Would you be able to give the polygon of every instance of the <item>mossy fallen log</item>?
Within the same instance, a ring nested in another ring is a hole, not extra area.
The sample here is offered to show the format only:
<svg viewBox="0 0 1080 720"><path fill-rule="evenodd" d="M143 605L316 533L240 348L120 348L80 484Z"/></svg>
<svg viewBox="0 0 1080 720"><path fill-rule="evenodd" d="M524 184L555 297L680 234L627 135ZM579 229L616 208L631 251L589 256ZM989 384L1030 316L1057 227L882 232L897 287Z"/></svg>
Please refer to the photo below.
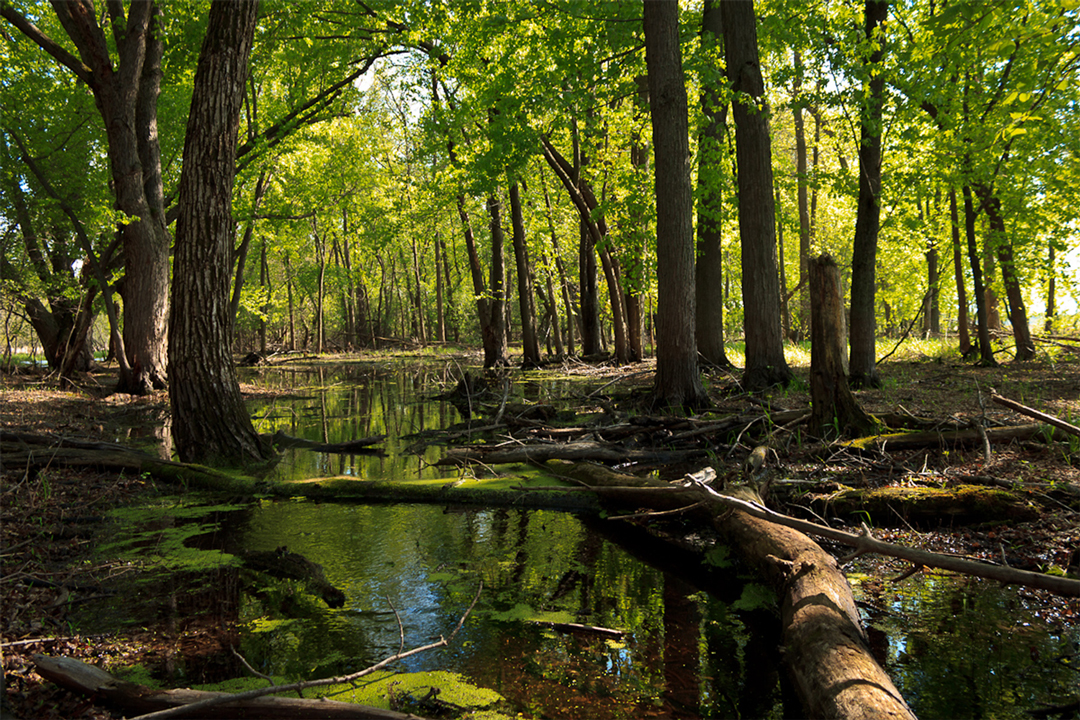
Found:
<svg viewBox="0 0 1080 720"><path fill-rule="evenodd" d="M914 487L850 488L826 495L811 496L811 507L820 514L842 517L847 516L869 514L876 525L891 524L901 521L925 526L950 525L995 521L1029 521L1038 518L1041 511L1034 505L1018 497L1006 489L972 485L961 485L949 488Z"/></svg>
<svg viewBox="0 0 1080 720"><path fill-rule="evenodd" d="M871 435L851 440L836 442L837 446L862 451L871 450L881 452L892 450L904 450L942 447L946 448L968 446L983 442L983 431L977 428L963 429L965 430L905 432ZM1038 438L1060 440L1067 440L1068 434L1042 424L1027 424L984 429L986 439L992 443L1004 443L1014 441L1026 441Z"/></svg>
<svg viewBox="0 0 1080 720"><path fill-rule="evenodd" d="M43 678L75 692L109 703L130 713L142 714L169 710L228 695L224 693L186 689L158 690L134 683L121 681L104 670L75 659L37 654L33 656L36 670ZM419 716L350 703L318 698L309 699L266 696L256 698L240 699L213 707L201 708L195 718L264 718L268 720L280 719L323 718L330 720L424 720Z"/></svg>

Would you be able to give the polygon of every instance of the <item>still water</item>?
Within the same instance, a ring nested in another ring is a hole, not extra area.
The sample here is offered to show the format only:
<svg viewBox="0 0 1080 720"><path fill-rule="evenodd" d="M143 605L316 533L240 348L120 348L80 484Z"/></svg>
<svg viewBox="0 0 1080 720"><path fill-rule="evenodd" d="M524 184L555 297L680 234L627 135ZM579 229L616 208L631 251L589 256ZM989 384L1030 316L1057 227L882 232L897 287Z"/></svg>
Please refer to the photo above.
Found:
<svg viewBox="0 0 1080 720"><path fill-rule="evenodd" d="M195 523L184 545L231 555L287 549L323 566L328 582L345 592L345 604L332 609L299 581L255 578L233 569L227 584L233 594L243 656L261 672L289 678L313 678L353 672L397 652L449 635L482 585L479 600L450 647L418 655L394 665L402 677L421 677L420 687L438 686L452 702L479 709L474 717L621 718L802 717L781 675L774 598L732 570L709 567L638 537L617 523L552 511L265 500L258 504L172 524ZM1075 624L1062 631L1020 592L970 580L922 575L897 584L854 581L877 654L919 717L1029 717L1028 710L1069 702L1080 680L1076 657L1080 636ZM352 365L338 370L260 371L243 380L266 388L270 397L248 404L259 430L333 443L386 434L380 455L339 456L303 450L287 451L277 473L295 479L341 474L381 480L435 478L446 472L432 466L441 449L426 445L425 433L465 419L451 403L431 398L453 385L449 370L408 364ZM513 390L532 401L554 400L568 393L564 383L532 380ZM301 389L278 397L274 389Z"/></svg>

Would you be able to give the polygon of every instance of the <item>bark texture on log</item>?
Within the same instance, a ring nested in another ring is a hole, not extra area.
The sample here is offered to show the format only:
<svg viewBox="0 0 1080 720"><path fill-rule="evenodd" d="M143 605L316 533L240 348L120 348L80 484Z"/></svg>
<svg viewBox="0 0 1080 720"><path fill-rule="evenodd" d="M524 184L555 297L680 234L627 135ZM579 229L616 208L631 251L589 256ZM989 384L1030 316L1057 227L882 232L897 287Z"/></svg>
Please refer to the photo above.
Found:
<svg viewBox="0 0 1080 720"><path fill-rule="evenodd" d="M767 578L781 600L782 629L785 663L797 689L805 713L810 717L855 719L886 718L915 718L888 676L872 655L847 580L830 555L803 533L738 511L720 510L714 515L713 524L720 536L746 563ZM607 484L642 483L642 478L632 478L611 471L581 474L559 462L555 467L560 473ZM667 482L651 481L658 487L671 487Z"/></svg>

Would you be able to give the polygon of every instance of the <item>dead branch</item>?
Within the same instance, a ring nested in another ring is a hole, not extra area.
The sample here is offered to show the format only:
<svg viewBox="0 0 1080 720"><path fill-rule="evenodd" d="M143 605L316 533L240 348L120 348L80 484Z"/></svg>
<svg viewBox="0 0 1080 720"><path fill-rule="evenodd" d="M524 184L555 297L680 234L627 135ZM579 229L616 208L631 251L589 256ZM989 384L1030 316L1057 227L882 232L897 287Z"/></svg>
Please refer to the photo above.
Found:
<svg viewBox="0 0 1080 720"><path fill-rule="evenodd" d="M1011 409L1024 415L1051 425L1072 435L1076 436L1080 436L1080 428L1054 416L1046 414L1015 401L1000 395L995 391L991 390L991 400L995 403Z"/></svg>
<svg viewBox="0 0 1080 720"><path fill-rule="evenodd" d="M1080 580L1038 573L978 562L886 542L874 538L864 522L861 534L849 533L777 513L759 504L720 493L705 484L691 480L686 485L706 494L715 501L731 508L741 510L755 517L794 529L807 534L823 537L857 549L849 559L861 554L872 553L904 559L914 563L994 580L1008 584L1018 584L1041 589L1067 596L1080 596Z"/></svg>

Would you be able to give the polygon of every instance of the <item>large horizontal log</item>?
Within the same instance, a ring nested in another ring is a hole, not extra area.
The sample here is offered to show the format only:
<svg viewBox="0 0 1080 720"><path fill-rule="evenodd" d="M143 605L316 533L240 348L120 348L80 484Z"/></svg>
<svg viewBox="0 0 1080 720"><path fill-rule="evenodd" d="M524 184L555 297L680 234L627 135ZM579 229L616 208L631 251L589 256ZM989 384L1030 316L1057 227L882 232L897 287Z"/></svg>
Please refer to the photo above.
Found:
<svg viewBox="0 0 1080 720"><path fill-rule="evenodd" d="M661 451L638 450L611 444L584 441L580 442L528 445L512 445L489 449L476 446L450 449L438 463L442 465L481 462L488 464L502 464L540 462L557 459L566 460L619 463L636 462L677 462L707 455L704 449Z"/></svg>
<svg viewBox="0 0 1080 720"><path fill-rule="evenodd" d="M158 712L228 695L224 693L187 689L157 690L141 685L122 681L101 669L74 659L37 654L32 657L38 674L47 680L78 693L103 700L130 713L147 713ZM263 718L267 720L293 720L309 718L332 720L425 720L418 716L350 703L321 699L309 699L266 696L232 702L200 709L194 717L231 719L236 718Z"/></svg>
<svg viewBox="0 0 1080 720"><path fill-rule="evenodd" d="M853 440L839 442L838 445L857 450L873 449L879 451L902 450L970 445L983 442L983 432L976 428L961 430L939 432L935 431L883 434L864 437ZM985 429L986 439L995 443L1030 440L1039 436L1050 437L1057 439L1067 439L1067 433L1052 430L1044 424L1027 424L1021 425Z"/></svg>

